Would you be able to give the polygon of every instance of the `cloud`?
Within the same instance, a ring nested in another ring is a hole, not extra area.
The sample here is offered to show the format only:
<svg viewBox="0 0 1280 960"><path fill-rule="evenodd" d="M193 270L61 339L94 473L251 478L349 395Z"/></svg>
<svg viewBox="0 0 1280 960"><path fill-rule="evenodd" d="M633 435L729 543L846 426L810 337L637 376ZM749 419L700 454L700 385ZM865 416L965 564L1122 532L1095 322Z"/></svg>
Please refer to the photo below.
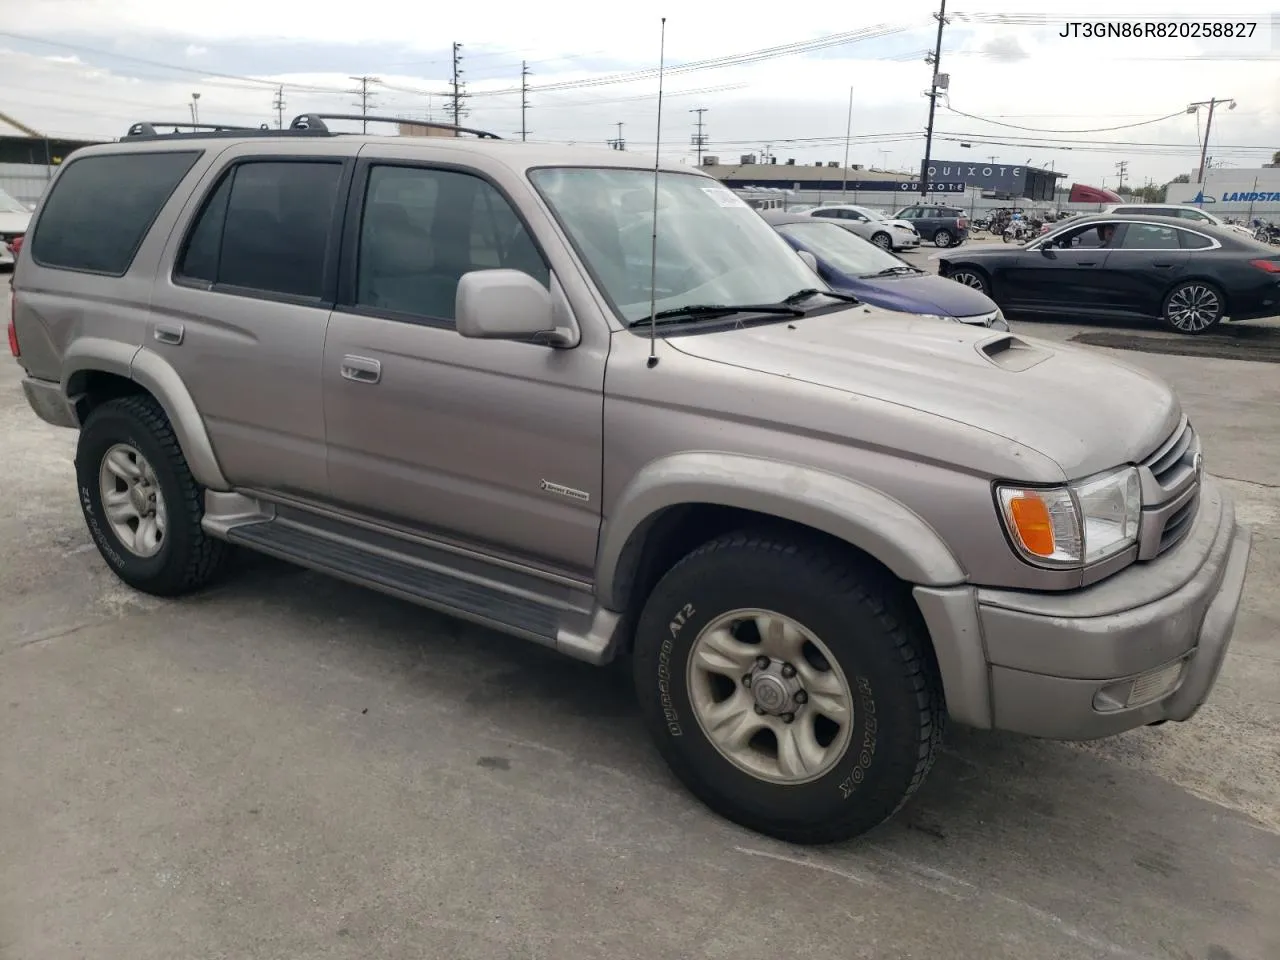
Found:
<svg viewBox="0 0 1280 960"><path fill-rule="evenodd" d="M24 0L2 28L56 45L0 37L0 87L6 91L6 113L50 134L112 138L140 119L187 119L191 93L199 91L201 119L252 125L276 122L276 84L284 84L284 120L303 112L356 112L353 76L373 75L373 111L443 120L451 60L450 37L461 40L469 123L518 137L521 117L518 89L522 61L532 72L527 120L534 139L601 145L622 125L629 148L648 153L655 147L656 85L653 77L626 83L598 82L604 77L657 65L658 15L646 6L610 11L607 22L587 0L556 0L554 13L510 0L413 13L398 0L363 0L358 18L346 7L303 6L296 0L220 0L216 18L195 7L158 0ZM1000 24L956 14L945 35L942 71L950 75L949 103L958 110L998 122L986 123L938 109L934 154L952 158L996 156L999 163L1052 163L1075 179L1096 183L1128 159L1130 182L1164 181L1195 166L1199 154L1196 118L1182 114L1164 123L1098 132L1178 112L1209 95L1236 95L1239 109L1215 114L1211 153L1237 167L1258 166L1280 145L1280 72L1277 61L1259 60L1261 37L1233 60L1187 64L1183 58L1212 50L1193 41L1062 38L1063 22L1028 13ZM770 146L780 162L841 161L850 88L855 96L850 162L915 170L922 155L928 69L921 57L934 43L936 0L900 0L890 8L871 11L849 29L884 24L898 29L886 36L821 52L668 75L663 113L663 155L675 159L689 154L695 107L704 107L710 154L732 158ZM760 30L758 18L726 18L718 10L692 4L674 12L667 25L667 63L677 65L820 36L823 28ZM1133 18L1203 14L1190 0L1128 0ZM1026 0L983 0L985 10L1018 14ZM592 81L578 89L547 90L547 85ZM1237 0L1236 9L1271 1Z"/></svg>
<svg viewBox="0 0 1280 960"><path fill-rule="evenodd" d="M981 52L990 59L1003 63L1012 63L1028 59L1030 55L1015 36L1003 35L994 37L982 45Z"/></svg>

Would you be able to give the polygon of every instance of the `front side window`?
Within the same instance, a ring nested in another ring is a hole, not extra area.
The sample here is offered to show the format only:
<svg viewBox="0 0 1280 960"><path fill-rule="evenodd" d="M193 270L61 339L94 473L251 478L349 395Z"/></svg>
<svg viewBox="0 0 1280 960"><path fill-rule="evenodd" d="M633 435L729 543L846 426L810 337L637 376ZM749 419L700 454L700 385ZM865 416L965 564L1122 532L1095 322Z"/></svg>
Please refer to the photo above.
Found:
<svg viewBox="0 0 1280 960"><path fill-rule="evenodd" d="M848 276L866 277L907 266L904 262L847 230L831 225L814 223L810 224L786 224L778 227L779 232L792 239L811 252L822 262Z"/></svg>
<svg viewBox="0 0 1280 960"><path fill-rule="evenodd" d="M125 275L158 213L201 154L197 151L169 151L152 153L131 152L89 156L71 160L62 171L43 206L32 242L32 259L44 266L116 276Z"/></svg>
<svg viewBox="0 0 1280 960"><path fill-rule="evenodd" d="M502 268L522 271L549 287L550 271L527 229L503 195L484 179L467 173L427 168L379 165L370 170L363 208L357 266L356 305L394 313L452 321L455 316L456 290L462 275L470 271Z"/></svg>
<svg viewBox="0 0 1280 960"><path fill-rule="evenodd" d="M813 273L776 231L734 194L707 177L666 171L657 177L658 232L655 282L651 288L654 191L654 172L612 168L545 168L531 171L529 177L562 224L602 290L625 323L649 316L651 290L659 311L693 305L774 304L798 291L815 286Z"/></svg>
<svg viewBox="0 0 1280 960"><path fill-rule="evenodd" d="M321 298L335 204L342 173L342 163L264 160L239 163L226 173L205 203L189 235L176 272L179 277L225 287L307 298Z"/></svg>

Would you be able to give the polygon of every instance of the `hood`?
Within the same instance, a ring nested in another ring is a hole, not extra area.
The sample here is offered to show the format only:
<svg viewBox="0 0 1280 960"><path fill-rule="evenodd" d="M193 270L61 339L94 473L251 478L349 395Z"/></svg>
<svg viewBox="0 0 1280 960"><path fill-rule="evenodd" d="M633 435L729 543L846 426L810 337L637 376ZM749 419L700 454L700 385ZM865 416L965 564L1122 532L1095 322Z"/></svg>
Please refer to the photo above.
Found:
<svg viewBox="0 0 1280 960"><path fill-rule="evenodd" d="M1043 455L1057 464L1070 480L1146 458L1180 422L1181 408L1170 386L1152 375L1088 350L963 325L911 319L866 307L855 308L792 321L669 339L668 344L691 356L821 386L923 412L993 434ZM850 422L850 436L857 436L857 422Z"/></svg>
<svg viewBox="0 0 1280 960"><path fill-rule="evenodd" d="M915 228L914 224L910 221L901 219L890 219L886 221L892 225L898 227L903 227L914 232Z"/></svg>
<svg viewBox="0 0 1280 960"><path fill-rule="evenodd" d="M921 314L937 314L947 317L962 318L989 314L998 309L994 301L978 290L934 275L929 275L874 278L833 277L831 285L840 292L850 293L870 304L890 310Z"/></svg>

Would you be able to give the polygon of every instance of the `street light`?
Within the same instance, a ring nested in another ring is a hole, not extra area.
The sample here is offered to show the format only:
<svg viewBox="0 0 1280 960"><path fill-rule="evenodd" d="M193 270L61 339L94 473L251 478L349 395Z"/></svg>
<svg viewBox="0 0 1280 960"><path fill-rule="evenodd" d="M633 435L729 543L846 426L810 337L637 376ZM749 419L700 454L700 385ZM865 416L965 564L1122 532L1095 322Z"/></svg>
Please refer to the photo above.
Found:
<svg viewBox="0 0 1280 960"><path fill-rule="evenodd" d="M1207 106L1209 111L1207 117L1197 180L1198 185L1204 183L1205 162L1210 133L1215 107L1220 104L1227 104L1229 110L1234 110L1237 102L1232 98L1212 98L1207 101L1195 102L1188 105L1187 114L1197 114L1200 107Z"/></svg>

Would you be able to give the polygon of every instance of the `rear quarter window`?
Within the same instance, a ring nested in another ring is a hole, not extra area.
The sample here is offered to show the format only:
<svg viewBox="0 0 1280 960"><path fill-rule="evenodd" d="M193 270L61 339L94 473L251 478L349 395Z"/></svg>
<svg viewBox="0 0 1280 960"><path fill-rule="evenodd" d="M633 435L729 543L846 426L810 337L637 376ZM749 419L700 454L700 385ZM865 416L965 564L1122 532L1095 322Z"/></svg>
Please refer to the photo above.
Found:
<svg viewBox="0 0 1280 960"><path fill-rule="evenodd" d="M31 245L32 259L41 266L120 277L127 272L145 236L168 198L197 160L202 151L167 151L154 153L126 153L84 157L70 161L56 181L35 226Z"/></svg>

